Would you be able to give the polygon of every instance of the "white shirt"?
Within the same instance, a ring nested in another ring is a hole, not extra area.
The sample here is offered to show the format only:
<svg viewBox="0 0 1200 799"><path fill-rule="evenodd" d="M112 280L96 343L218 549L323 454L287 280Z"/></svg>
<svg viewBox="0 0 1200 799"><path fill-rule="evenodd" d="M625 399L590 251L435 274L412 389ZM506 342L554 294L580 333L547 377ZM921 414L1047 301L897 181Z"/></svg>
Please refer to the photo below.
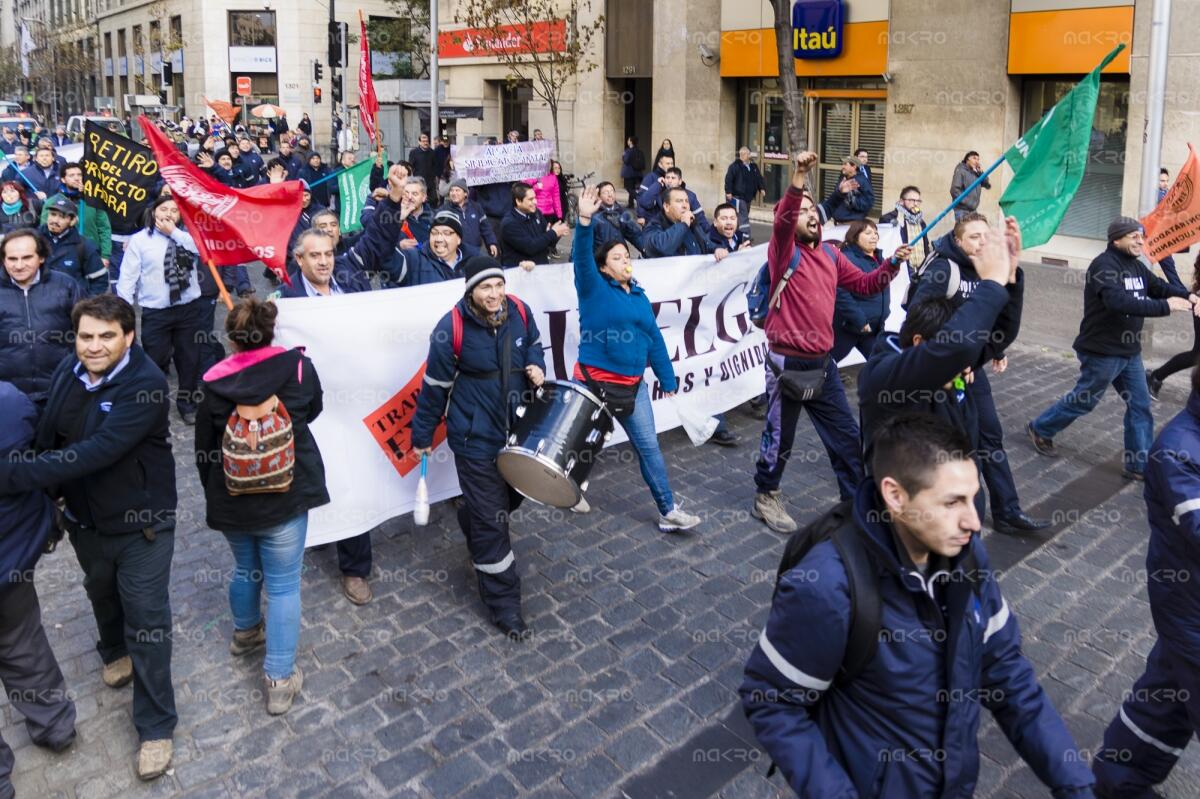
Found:
<svg viewBox="0 0 1200 799"><path fill-rule="evenodd" d="M170 290L165 278L164 261L168 247L168 237L154 229L144 229L130 237L126 245L120 268L120 274L116 288L117 294L132 304L136 301L142 308L163 309L170 307ZM170 238L197 257L196 266L191 275L189 284L184 289L178 304L184 304L200 297L200 291L197 270L204 267L200 262L197 248L191 236L178 226Z"/></svg>

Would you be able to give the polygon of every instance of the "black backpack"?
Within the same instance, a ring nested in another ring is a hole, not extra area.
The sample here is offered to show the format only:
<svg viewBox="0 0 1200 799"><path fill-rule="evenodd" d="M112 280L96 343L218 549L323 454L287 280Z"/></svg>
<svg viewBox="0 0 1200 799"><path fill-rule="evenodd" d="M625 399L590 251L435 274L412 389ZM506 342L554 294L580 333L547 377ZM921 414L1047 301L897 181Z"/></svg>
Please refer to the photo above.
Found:
<svg viewBox="0 0 1200 799"><path fill-rule="evenodd" d="M949 264L950 269L945 292L945 297L950 300L957 294L961 280L961 271L959 265L952 259L935 248L930 250L923 262L917 267L909 266L909 273L910 283L902 307L907 311L911 305L920 283L926 276L934 260L939 257L945 257Z"/></svg>
<svg viewBox="0 0 1200 799"><path fill-rule="evenodd" d="M843 562L847 575L850 599L850 622L846 650L834 682L845 684L860 675L876 654L882 628L882 602L880 594L877 562L864 543L864 536L853 516L853 501L847 500L840 503L811 523L791 534L786 544L777 573L775 592L784 575L798 565L816 545L826 540L831 540ZM960 566L971 582L973 591L978 595L978 561L972 548Z"/></svg>

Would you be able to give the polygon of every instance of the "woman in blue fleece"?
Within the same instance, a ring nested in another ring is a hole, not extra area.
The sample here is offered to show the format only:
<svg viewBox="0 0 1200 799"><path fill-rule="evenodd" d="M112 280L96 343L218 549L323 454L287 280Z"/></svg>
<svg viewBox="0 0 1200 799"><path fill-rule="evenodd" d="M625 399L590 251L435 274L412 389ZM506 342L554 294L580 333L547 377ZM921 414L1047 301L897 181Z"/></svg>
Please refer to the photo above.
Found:
<svg viewBox="0 0 1200 799"><path fill-rule="evenodd" d="M650 302L635 280L629 251L622 239L606 243L593 253L594 231L591 222L600 207L597 187L586 187L578 203L579 220L575 228L573 246L575 281L580 311L579 361L573 374L575 381L604 388L606 384L617 388L637 386L633 412L617 419L625 430L638 457L642 475L659 507L658 529L663 532L675 532L696 526L701 519L678 508L670 488L665 463L659 448L650 396L643 377L648 362L669 397L677 391L678 383ZM584 499L575 509L583 513L590 509Z"/></svg>

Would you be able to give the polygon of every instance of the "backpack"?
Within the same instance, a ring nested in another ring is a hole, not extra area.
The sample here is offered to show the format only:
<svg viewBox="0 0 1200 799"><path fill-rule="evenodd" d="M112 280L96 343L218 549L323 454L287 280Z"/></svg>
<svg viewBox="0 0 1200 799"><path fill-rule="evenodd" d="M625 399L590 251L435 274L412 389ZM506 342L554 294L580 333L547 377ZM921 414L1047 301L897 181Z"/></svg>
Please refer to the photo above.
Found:
<svg viewBox="0 0 1200 799"><path fill-rule="evenodd" d="M463 318L457 304L451 309L452 335L452 350L456 363L461 356L463 341ZM512 294L506 294L507 298L512 300L518 311L526 330L528 330L528 309L524 302Z"/></svg>
<svg viewBox="0 0 1200 799"><path fill-rule="evenodd" d="M221 452L226 488L232 496L267 493L284 493L290 490L295 470L295 438L291 417L283 404L275 394L259 405L237 405L228 420L222 437Z"/></svg>
<svg viewBox="0 0 1200 799"><path fill-rule="evenodd" d="M794 247L789 265L772 292L770 280L769 263L764 263L746 292L746 297L750 320L755 327L763 329L770 311L781 306L781 299L788 282L798 267L801 253L799 246ZM830 253L830 244L824 242L822 246L826 253L836 262L836 252Z"/></svg>
<svg viewBox="0 0 1200 799"><path fill-rule="evenodd" d="M935 247L928 254L920 266L914 269L910 266L909 271L910 283L902 307L907 310L915 297L917 288L921 280L925 277L935 258L943 255ZM946 288L945 298L950 299L956 295L959 289L961 280L961 273L959 265L951 258L944 255L950 267L950 273Z"/></svg>
<svg viewBox="0 0 1200 799"><path fill-rule="evenodd" d="M839 684L850 682L862 672L875 656L882 630L882 606L875 559L865 545L862 532L853 516L853 500L847 500L840 503L811 523L791 534L785 546L776 577L775 592L785 574L799 564L816 545L826 540L831 540L845 567L850 594L850 623L846 649L835 680ZM974 549L970 549L961 564L961 569L971 582L973 591L978 594L978 563Z"/></svg>

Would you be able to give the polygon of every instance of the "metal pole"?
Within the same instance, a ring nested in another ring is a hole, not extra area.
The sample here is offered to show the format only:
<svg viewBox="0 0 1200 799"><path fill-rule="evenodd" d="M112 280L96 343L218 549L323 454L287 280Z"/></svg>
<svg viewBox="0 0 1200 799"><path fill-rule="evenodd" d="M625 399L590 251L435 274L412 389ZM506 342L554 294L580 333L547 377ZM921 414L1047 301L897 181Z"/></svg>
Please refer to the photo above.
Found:
<svg viewBox="0 0 1200 799"><path fill-rule="evenodd" d="M438 8L439 0L430 0L430 31L431 49L430 78L431 83L430 118L430 146L437 147L436 140L440 133L439 85L438 40ZM436 192L436 186L432 190Z"/></svg>
<svg viewBox="0 0 1200 799"><path fill-rule="evenodd" d="M1148 213L1157 205L1158 178L1161 162L1164 106L1167 74L1171 0L1154 0L1148 64L1148 84L1146 98L1146 123L1143 147L1139 202L1139 217Z"/></svg>

